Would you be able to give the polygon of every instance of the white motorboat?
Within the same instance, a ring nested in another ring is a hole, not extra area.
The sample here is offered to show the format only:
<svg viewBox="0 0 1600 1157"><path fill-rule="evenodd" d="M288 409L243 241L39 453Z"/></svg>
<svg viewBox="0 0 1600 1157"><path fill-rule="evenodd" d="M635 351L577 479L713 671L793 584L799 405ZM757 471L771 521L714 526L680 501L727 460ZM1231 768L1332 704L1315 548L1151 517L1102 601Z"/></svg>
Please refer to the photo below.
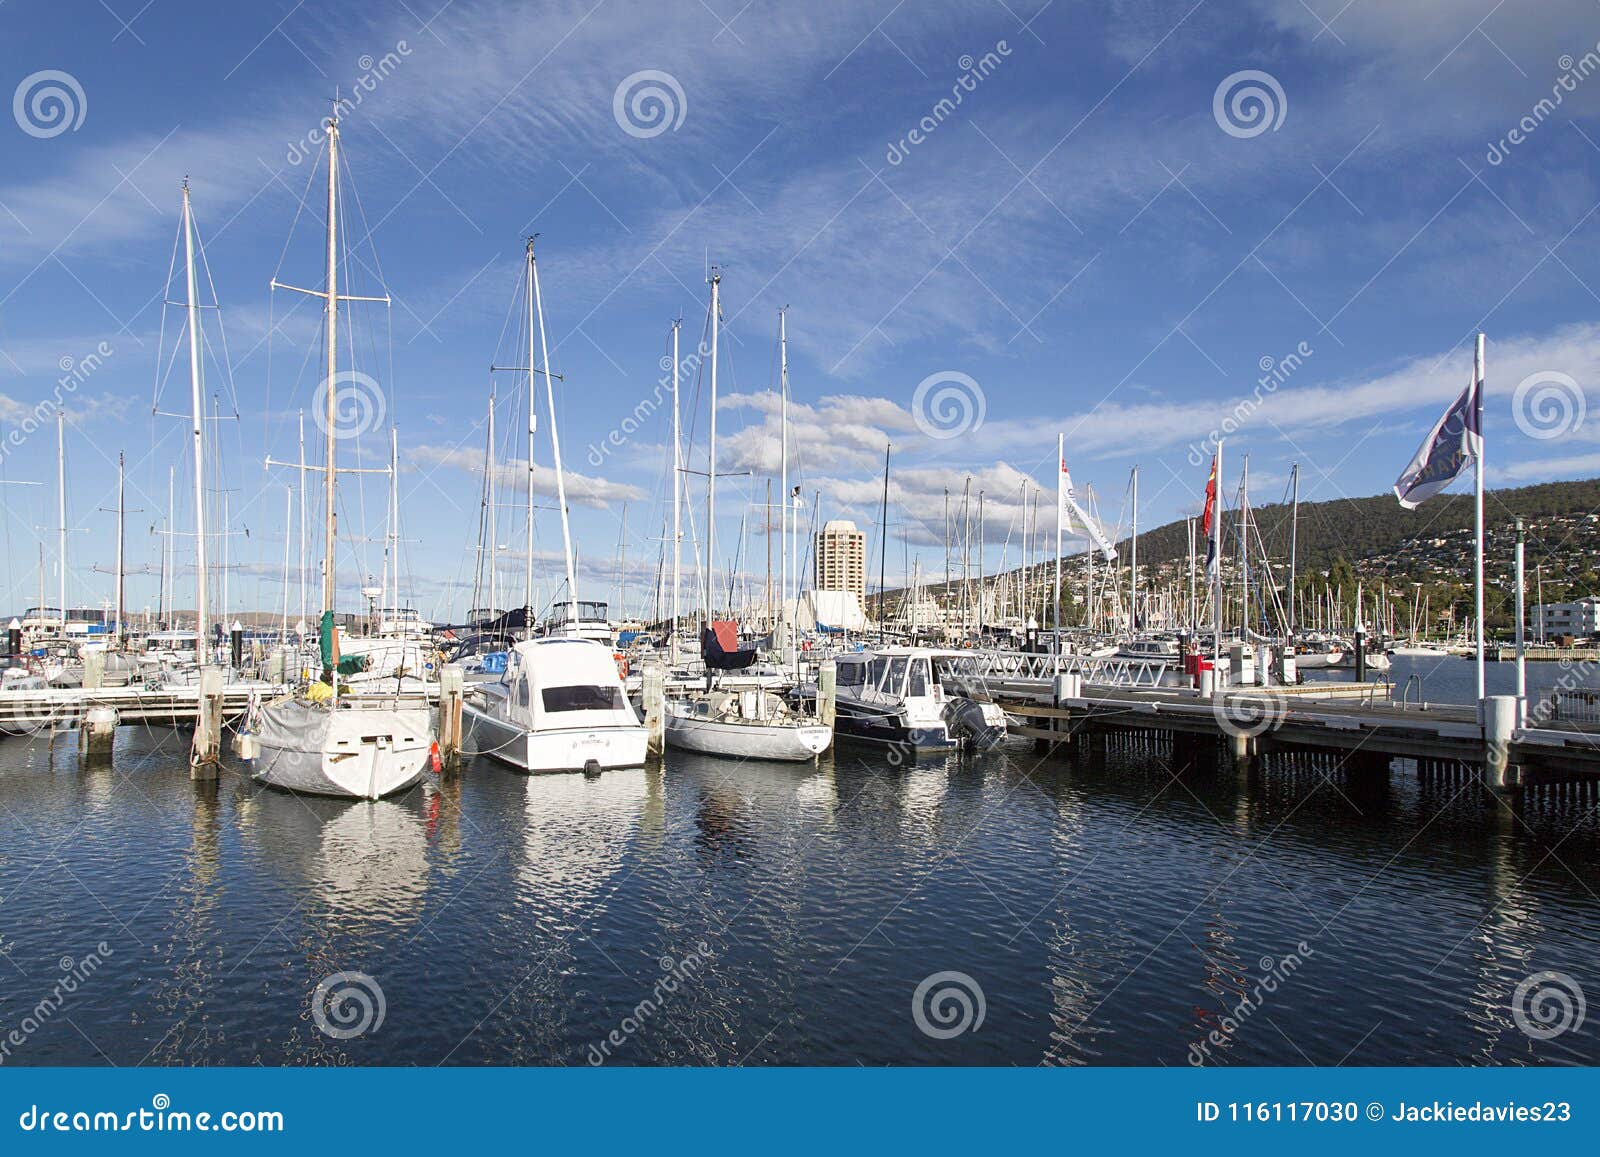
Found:
<svg viewBox="0 0 1600 1157"><path fill-rule="evenodd" d="M952 693L944 687L944 678L971 656L971 651L892 647L870 653L842 656L836 660L836 732L844 738L881 744L903 752L948 750L968 746L988 749L1004 738L1007 724L1003 711L995 704Z"/></svg>
<svg viewBox="0 0 1600 1157"><path fill-rule="evenodd" d="M833 733L830 727L791 711L780 697L769 692L751 691L713 691L687 699L667 700L664 712L664 736L666 744L679 749L734 758L796 762L814 759L831 745Z"/></svg>
<svg viewBox="0 0 1600 1157"><path fill-rule="evenodd" d="M610 646L597 641L578 638L543 638L518 643L510 653L505 671L497 682L473 684L462 705L467 754L490 756L526 772L591 771L644 765L648 751L648 732L629 703Z"/></svg>
<svg viewBox="0 0 1600 1157"><path fill-rule="evenodd" d="M253 724L259 748L254 778L273 787L309 794L377 799L414 787L430 766L433 747L431 711L424 698L347 696L337 701L315 702L292 696L264 706Z"/></svg>

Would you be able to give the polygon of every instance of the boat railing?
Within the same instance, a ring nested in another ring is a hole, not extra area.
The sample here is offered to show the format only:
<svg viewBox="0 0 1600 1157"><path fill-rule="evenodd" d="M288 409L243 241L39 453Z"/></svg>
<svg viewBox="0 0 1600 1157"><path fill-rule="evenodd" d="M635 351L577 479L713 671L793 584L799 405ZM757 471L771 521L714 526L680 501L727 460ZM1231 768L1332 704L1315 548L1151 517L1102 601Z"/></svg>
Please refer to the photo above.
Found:
<svg viewBox="0 0 1600 1157"><path fill-rule="evenodd" d="M1049 682L1058 674L1076 674L1085 684L1140 687L1154 687L1162 685L1164 675L1172 669L1172 665L1164 661L1113 656L1099 657L1045 654L1013 651L974 651L969 654L939 658L939 669L947 675L981 684L1002 681L1030 681Z"/></svg>

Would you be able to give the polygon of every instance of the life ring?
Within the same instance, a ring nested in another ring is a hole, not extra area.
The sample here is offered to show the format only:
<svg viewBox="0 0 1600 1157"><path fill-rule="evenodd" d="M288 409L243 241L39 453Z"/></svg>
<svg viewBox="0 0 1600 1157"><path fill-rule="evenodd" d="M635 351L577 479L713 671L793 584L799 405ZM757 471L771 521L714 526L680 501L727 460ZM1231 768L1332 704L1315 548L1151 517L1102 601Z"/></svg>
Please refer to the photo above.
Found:
<svg viewBox="0 0 1600 1157"><path fill-rule="evenodd" d="M617 665L619 677L626 679L629 674L629 663L627 658L621 651L614 652L614 659Z"/></svg>

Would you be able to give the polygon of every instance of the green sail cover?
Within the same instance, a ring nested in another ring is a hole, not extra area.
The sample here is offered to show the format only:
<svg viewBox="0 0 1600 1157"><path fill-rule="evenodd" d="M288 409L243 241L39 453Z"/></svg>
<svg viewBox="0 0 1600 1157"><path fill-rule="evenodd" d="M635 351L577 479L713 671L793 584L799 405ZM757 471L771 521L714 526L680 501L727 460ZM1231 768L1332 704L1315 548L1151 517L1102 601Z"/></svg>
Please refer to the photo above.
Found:
<svg viewBox="0 0 1600 1157"><path fill-rule="evenodd" d="M320 646L321 664L324 671L331 669L334 664L334 613L330 610L323 613L320 624Z"/></svg>

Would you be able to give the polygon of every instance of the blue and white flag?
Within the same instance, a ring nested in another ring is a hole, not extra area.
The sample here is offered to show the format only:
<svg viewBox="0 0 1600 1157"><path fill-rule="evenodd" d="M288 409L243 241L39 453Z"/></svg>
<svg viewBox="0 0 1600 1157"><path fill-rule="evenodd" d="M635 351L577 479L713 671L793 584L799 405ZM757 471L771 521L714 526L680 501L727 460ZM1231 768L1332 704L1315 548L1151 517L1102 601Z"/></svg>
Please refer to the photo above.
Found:
<svg viewBox="0 0 1600 1157"><path fill-rule="evenodd" d="M1394 492L1403 508L1413 509L1445 488L1481 457L1482 435L1479 422L1481 381L1475 378L1432 428L1415 455L1394 486Z"/></svg>

